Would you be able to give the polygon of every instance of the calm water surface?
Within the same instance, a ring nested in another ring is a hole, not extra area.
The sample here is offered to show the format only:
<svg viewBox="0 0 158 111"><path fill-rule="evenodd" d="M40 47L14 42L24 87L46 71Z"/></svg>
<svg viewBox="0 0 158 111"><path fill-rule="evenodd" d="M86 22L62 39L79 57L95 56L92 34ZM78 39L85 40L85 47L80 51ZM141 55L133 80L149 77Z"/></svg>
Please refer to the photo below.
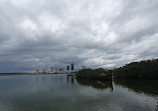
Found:
<svg viewBox="0 0 158 111"><path fill-rule="evenodd" d="M158 81L156 80L149 81L145 80L137 81L139 80L121 81L106 82L96 81L92 81L76 79L72 77L68 77L65 75L16 75L14 76L0 76L0 111L154 111L158 110Z"/></svg>

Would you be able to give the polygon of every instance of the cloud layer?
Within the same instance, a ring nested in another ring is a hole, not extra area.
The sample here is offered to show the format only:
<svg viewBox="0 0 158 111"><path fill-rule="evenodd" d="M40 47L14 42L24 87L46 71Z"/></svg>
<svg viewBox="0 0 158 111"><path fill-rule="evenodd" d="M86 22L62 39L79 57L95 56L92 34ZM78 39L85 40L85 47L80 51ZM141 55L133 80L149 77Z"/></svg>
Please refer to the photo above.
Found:
<svg viewBox="0 0 158 111"><path fill-rule="evenodd" d="M77 69L84 65L91 68L101 67L108 68L118 67L132 61L154 58L158 57L158 21L158 0L85 0L32 0L0 0L0 72L19 71L25 71L34 70L37 68L44 68L54 66L65 67L68 63L74 62Z"/></svg>

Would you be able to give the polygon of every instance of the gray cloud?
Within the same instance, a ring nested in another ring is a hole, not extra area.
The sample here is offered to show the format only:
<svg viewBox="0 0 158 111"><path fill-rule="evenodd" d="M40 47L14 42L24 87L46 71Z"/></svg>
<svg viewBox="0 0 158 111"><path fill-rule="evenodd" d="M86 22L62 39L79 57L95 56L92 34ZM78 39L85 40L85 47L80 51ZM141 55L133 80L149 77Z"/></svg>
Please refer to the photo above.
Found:
<svg viewBox="0 0 158 111"><path fill-rule="evenodd" d="M118 0L120 1L112 0L82 0L78 1L70 0L66 1L62 0L15 0L11 1L7 0L1 0L0 3L0 72L19 71L25 71L34 70L37 68L56 66L64 67L71 62L75 62L77 69L84 65L88 67L95 68L99 67L108 68L118 67L130 62L154 58L158 57L158 50L157 46L158 40L158 1L156 0L148 1L150 0Z"/></svg>

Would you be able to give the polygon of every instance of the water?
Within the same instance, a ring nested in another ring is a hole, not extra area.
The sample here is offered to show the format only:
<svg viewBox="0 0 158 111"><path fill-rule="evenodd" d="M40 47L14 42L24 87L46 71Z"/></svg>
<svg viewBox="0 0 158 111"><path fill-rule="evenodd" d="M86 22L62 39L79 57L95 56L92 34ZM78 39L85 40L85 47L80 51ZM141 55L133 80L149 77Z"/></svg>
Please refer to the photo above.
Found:
<svg viewBox="0 0 158 111"><path fill-rule="evenodd" d="M145 80L123 81L104 82L98 81L92 81L76 79L72 77L68 77L65 75L17 75L13 76L0 76L0 111L154 111L158 110L158 86L157 88L158 80L149 81Z"/></svg>

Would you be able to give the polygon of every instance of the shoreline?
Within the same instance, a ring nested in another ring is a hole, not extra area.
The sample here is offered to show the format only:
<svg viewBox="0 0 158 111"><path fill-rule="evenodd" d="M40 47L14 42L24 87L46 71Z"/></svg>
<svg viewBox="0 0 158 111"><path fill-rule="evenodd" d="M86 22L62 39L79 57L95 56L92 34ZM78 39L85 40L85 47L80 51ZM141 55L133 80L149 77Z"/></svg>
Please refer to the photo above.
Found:
<svg viewBox="0 0 158 111"><path fill-rule="evenodd" d="M66 75L68 73L44 73L46 74L40 73L41 74L37 73L39 74L35 73L0 73L0 76L7 76L20 75L48 75L61 74L65 74Z"/></svg>

